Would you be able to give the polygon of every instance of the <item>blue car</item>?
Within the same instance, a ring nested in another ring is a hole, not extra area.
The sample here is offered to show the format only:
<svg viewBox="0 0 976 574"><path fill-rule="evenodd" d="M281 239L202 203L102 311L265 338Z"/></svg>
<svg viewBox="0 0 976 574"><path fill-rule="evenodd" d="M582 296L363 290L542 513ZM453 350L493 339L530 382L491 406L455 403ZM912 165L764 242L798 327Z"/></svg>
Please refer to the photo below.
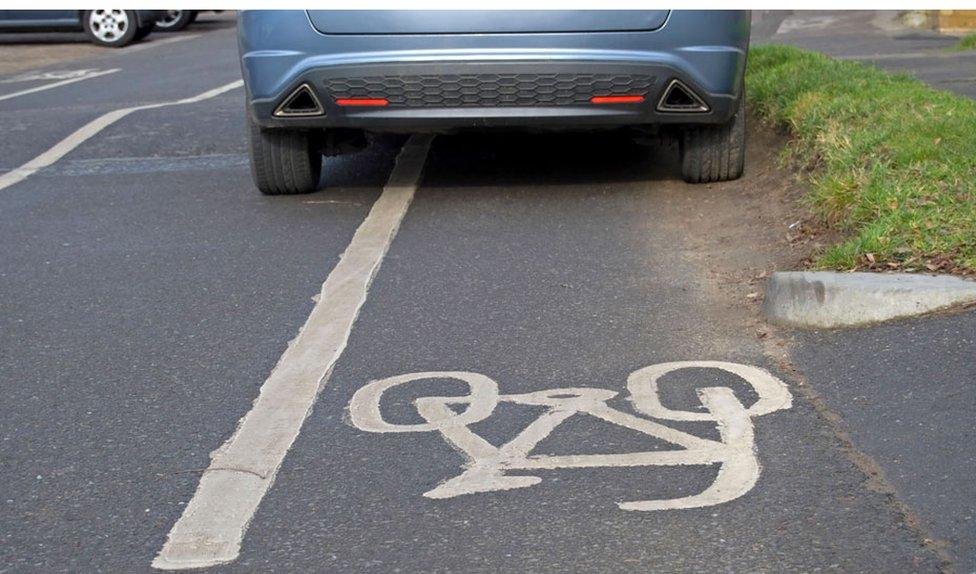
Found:
<svg viewBox="0 0 976 574"><path fill-rule="evenodd" d="M257 187L265 194L308 193L318 188L323 157L360 145L368 132L440 132L491 127L530 129L629 129L675 137L679 143L683 178L690 182L710 182L736 179L743 172L745 128L743 79L749 41L750 17L747 11L535 11L312 10L306 11L245 11L238 17L239 46L246 89L252 174Z"/></svg>

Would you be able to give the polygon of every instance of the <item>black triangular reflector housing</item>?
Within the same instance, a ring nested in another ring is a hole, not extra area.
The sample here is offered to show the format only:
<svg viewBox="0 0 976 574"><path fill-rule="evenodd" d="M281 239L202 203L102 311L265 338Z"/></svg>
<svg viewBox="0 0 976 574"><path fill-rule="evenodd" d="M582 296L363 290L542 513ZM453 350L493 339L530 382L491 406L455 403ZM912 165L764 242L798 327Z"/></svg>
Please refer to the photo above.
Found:
<svg viewBox="0 0 976 574"><path fill-rule="evenodd" d="M311 116L323 115L324 111L317 97L307 84L302 84L287 97L278 107L275 111L273 115L280 117Z"/></svg>
<svg viewBox="0 0 976 574"><path fill-rule="evenodd" d="M707 104L692 90L680 80L673 79L669 84L661 98L656 109L663 112L703 113L709 110Z"/></svg>

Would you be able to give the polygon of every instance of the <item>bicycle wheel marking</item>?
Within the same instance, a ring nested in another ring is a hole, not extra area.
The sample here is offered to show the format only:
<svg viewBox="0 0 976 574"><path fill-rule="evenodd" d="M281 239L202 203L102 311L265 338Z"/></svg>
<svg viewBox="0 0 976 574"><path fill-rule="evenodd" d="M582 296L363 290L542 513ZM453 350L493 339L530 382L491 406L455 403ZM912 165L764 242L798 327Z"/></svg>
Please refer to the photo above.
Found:
<svg viewBox="0 0 976 574"><path fill-rule="evenodd" d="M722 504L746 494L756 484L760 471L754 440L753 417L791 408L792 398L787 385L760 367L717 361L688 361L656 364L634 371L628 378L628 396L639 416L609 406L607 402L619 393L613 390L587 387L560 388L521 394L500 394L496 382L481 374L459 371L424 372L401 375L370 382L355 393L348 406L353 426L370 433L437 432L466 457L462 472L423 494L426 498L445 499L463 495L529 487L541 483L542 477L506 474L510 471L576 468L705 465L722 465L712 485L697 494L681 498L619 502L621 510L638 511L693 508ZM534 455L530 452L563 422L576 415L588 415L669 442L678 449L614 454ZM705 411L688 411L665 408L660 400L658 381L665 374L689 368L708 368L724 370L748 382L759 397L753 405L745 407L728 387L705 387L697 392ZM380 405L385 392L395 387L424 379L458 379L469 385L468 396L432 396L416 398L414 405L425 422L418 424L391 424L383 418ZM546 407L545 411L508 442L497 448L473 431L469 426L489 418L499 402ZM658 421L714 421L720 434L720 440L705 439L670 427ZM459 414L450 405L465 405Z"/></svg>

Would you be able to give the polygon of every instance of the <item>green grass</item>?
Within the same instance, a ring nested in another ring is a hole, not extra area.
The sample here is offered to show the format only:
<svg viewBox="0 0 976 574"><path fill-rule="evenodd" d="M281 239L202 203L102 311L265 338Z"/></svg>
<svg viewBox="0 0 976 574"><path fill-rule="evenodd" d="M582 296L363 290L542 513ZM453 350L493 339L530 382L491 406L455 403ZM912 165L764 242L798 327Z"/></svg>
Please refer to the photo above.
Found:
<svg viewBox="0 0 976 574"><path fill-rule="evenodd" d="M976 50L976 33L971 33L973 34L968 34L962 37L952 49L959 51L972 50Z"/></svg>
<svg viewBox="0 0 976 574"><path fill-rule="evenodd" d="M816 267L838 269L877 267L926 270L936 269L967 273L976 272L976 101L930 88L909 76L890 74L879 69L786 46L758 46L751 49L747 77L748 99L762 119L787 127L793 137L787 152L791 159L813 169L807 171L811 189L807 199L810 209L823 224L841 231L842 241L826 248L816 262Z"/></svg>

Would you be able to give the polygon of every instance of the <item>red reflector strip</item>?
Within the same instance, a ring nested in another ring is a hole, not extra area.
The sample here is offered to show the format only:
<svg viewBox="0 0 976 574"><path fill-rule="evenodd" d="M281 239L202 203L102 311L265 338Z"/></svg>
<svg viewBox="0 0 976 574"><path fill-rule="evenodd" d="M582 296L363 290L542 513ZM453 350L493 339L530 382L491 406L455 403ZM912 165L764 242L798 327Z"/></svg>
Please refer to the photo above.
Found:
<svg viewBox="0 0 976 574"><path fill-rule="evenodd" d="M335 100L337 105L344 106L359 106L378 107L387 106L389 102L386 98L341 98Z"/></svg>
<svg viewBox="0 0 976 574"><path fill-rule="evenodd" d="M613 104L636 103L642 103L646 98L642 95L620 95L618 96L595 96L589 99L592 104Z"/></svg>

